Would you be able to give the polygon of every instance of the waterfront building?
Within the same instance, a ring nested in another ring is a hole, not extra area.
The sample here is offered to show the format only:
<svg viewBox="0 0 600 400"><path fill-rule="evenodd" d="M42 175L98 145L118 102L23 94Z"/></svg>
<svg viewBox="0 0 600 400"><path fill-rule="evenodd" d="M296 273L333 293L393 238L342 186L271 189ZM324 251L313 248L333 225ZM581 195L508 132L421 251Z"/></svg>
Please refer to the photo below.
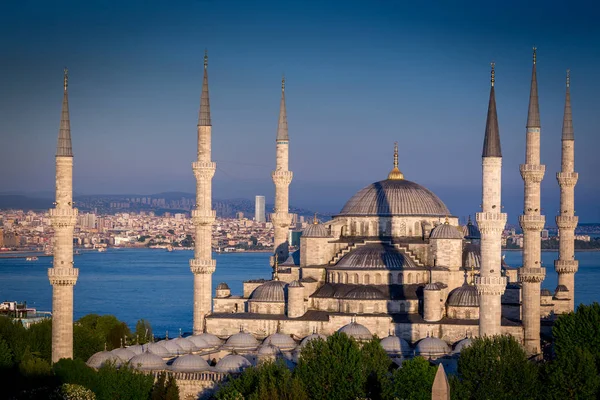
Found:
<svg viewBox="0 0 600 400"><path fill-rule="evenodd" d="M259 223L263 223L266 222L265 215L265 196L264 196L259 195L255 196L255 221Z"/></svg>

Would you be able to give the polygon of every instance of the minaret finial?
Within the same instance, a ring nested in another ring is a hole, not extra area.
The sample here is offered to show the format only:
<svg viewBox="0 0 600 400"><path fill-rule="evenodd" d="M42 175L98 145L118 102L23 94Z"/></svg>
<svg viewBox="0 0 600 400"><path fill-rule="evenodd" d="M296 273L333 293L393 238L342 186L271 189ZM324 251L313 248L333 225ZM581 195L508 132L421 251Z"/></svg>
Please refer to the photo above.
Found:
<svg viewBox="0 0 600 400"><path fill-rule="evenodd" d="M204 69L207 69L208 63L208 56L207 49L205 49L204 56Z"/></svg>
<svg viewBox="0 0 600 400"><path fill-rule="evenodd" d="M533 64L536 64L537 58L536 53L537 49L538 48L534 46L533 49Z"/></svg>
<svg viewBox="0 0 600 400"><path fill-rule="evenodd" d="M66 66L64 69L64 90L67 91L68 85L68 69Z"/></svg>
<svg viewBox="0 0 600 400"><path fill-rule="evenodd" d="M317 225L318 223L317 214L315 211L314 216L313 224Z"/></svg>
<svg viewBox="0 0 600 400"><path fill-rule="evenodd" d="M277 281L279 280L278 273L278 256L276 253L274 256L273 279L273 280Z"/></svg>
<svg viewBox="0 0 600 400"><path fill-rule="evenodd" d="M394 166L392 170L388 175L388 180L400 180L404 179L404 177L400 170L398 168L398 142L394 142L394 156L393 160Z"/></svg>
<svg viewBox="0 0 600 400"><path fill-rule="evenodd" d="M282 92L285 91L285 75L282 74L282 79L281 84Z"/></svg>
<svg viewBox="0 0 600 400"><path fill-rule="evenodd" d="M204 59L204 71L202 88L200 106L199 114L198 119L198 126L211 126L210 102L209 97L208 78L207 69L208 63L208 59L207 50L205 50Z"/></svg>
<svg viewBox="0 0 600 400"><path fill-rule="evenodd" d="M570 69L567 69L566 72L566 87L569 88L570 86Z"/></svg>
<svg viewBox="0 0 600 400"><path fill-rule="evenodd" d="M497 114L495 98L495 63L491 62L491 83L490 94L486 124L482 157L502 157Z"/></svg>
<svg viewBox="0 0 600 400"><path fill-rule="evenodd" d="M533 62L531 83L529 105L527 123L526 128L532 128L539 129L541 128L539 108L539 104L537 84L536 52L537 48L533 46Z"/></svg>
<svg viewBox="0 0 600 400"><path fill-rule="evenodd" d="M398 168L398 142L395 142L394 145L394 168Z"/></svg>
<svg viewBox="0 0 600 400"><path fill-rule="evenodd" d="M495 81L495 62L491 62L491 85L493 88Z"/></svg>

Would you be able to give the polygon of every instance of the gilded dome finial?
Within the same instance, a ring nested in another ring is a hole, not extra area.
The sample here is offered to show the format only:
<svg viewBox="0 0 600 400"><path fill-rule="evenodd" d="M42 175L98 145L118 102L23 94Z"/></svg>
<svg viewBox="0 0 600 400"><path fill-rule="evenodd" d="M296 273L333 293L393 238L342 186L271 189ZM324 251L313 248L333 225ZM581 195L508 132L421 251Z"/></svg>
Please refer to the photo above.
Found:
<svg viewBox="0 0 600 400"><path fill-rule="evenodd" d="M314 215L313 224L316 225L318 224L317 214L315 211Z"/></svg>
<svg viewBox="0 0 600 400"><path fill-rule="evenodd" d="M398 168L398 144L399 143L395 142L394 147L394 166L392 170L389 174L388 176L388 180L400 180L404 179L404 177L400 170Z"/></svg>
<svg viewBox="0 0 600 400"><path fill-rule="evenodd" d="M274 257L273 275L273 280L277 281L279 280L278 273L278 256L276 253Z"/></svg>
<svg viewBox="0 0 600 400"><path fill-rule="evenodd" d="M64 89L66 92L68 85L68 70L66 66L64 69Z"/></svg>

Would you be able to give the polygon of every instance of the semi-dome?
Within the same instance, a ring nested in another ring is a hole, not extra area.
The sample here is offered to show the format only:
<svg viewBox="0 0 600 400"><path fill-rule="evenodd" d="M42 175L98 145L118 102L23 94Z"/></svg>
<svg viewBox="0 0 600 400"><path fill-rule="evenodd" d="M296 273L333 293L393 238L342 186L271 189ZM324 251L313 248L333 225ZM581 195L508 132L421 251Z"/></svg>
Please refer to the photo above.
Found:
<svg viewBox="0 0 600 400"><path fill-rule="evenodd" d="M151 353L156 355L162 358L167 358L171 356L171 353L163 344L159 343L151 343L147 345L146 346L146 350Z"/></svg>
<svg viewBox="0 0 600 400"><path fill-rule="evenodd" d="M302 288L303 286L298 280L294 280L288 284L288 288Z"/></svg>
<svg viewBox="0 0 600 400"><path fill-rule="evenodd" d="M383 293L376 288L372 286L368 285L359 286L347 293L344 297L345 299L360 300L384 300L386 299ZM336 297L337 293L333 296Z"/></svg>
<svg viewBox="0 0 600 400"><path fill-rule="evenodd" d="M143 346L138 344L139 345L134 345L127 347L127 351L128 350L132 352L136 355L142 354L144 351L144 350Z"/></svg>
<svg viewBox="0 0 600 400"><path fill-rule="evenodd" d="M408 342L397 336L391 335L387 337L382 339L380 343L384 350L389 354L400 354L404 356L410 356L413 352Z"/></svg>
<svg viewBox="0 0 600 400"><path fill-rule="evenodd" d="M179 338L173 339L172 342L176 343L178 346L182 348L185 353L189 353L197 350L197 347L194 342L193 342L186 338L181 337Z"/></svg>
<svg viewBox="0 0 600 400"><path fill-rule="evenodd" d="M171 370L178 372L199 372L208 370L210 368L208 364L201 356L192 354L188 354L183 356L177 357L171 366Z"/></svg>
<svg viewBox="0 0 600 400"><path fill-rule="evenodd" d="M472 223L470 216L469 217L467 224L464 226L462 228L464 238L468 240L472 240L481 239L481 234L477 226Z"/></svg>
<svg viewBox="0 0 600 400"><path fill-rule="evenodd" d="M121 365L123 361L115 354L109 351L102 351L94 354L90 357L86 363L89 367L94 368L98 368L102 367L106 363L113 363L117 366Z"/></svg>
<svg viewBox="0 0 600 400"><path fill-rule="evenodd" d="M239 332L229 337L223 347L227 349L238 350L248 350L257 348L259 344L257 340L251 334L244 332Z"/></svg>
<svg viewBox="0 0 600 400"><path fill-rule="evenodd" d="M551 298L552 294L551 291L549 289L545 288L541 289L540 295L543 296L550 296Z"/></svg>
<svg viewBox="0 0 600 400"><path fill-rule="evenodd" d="M325 238L330 237L330 235L327 228L323 225L318 223L314 223L309 225L304 229L302 233L302 237L313 238Z"/></svg>
<svg viewBox="0 0 600 400"><path fill-rule="evenodd" d="M443 356L449 353L450 349L446 342L438 338L432 337L426 337L418 342L415 349L415 353L424 357L438 357Z"/></svg>
<svg viewBox="0 0 600 400"><path fill-rule="evenodd" d="M462 350L466 348L471 346L473 343L473 339L469 338L464 338L456 344L452 353L455 354L460 354Z"/></svg>
<svg viewBox="0 0 600 400"><path fill-rule="evenodd" d="M311 334L302 339L301 344L300 342L300 347L305 347L310 341L314 340L321 339L325 341L327 340L327 337L324 335L318 333L314 333L312 334Z"/></svg>
<svg viewBox="0 0 600 400"><path fill-rule="evenodd" d="M191 341L193 337L194 338L199 338L203 340L209 345L212 347L219 346L222 344L222 340L217 337L216 335L206 332L205 332L199 335L195 335L189 338ZM197 346L199 347L198 343Z"/></svg>
<svg viewBox="0 0 600 400"><path fill-rule="evenodd" d="M393 269L414 268L416 265L413 260L396 247L383 243L370 243L365 245L359 246L354 250L342 257L335 267L346 269Z"/></svg>
<svg viewBox="0 0 600 400"><path fill-rule="evenodd" d="M175 339L173 340L162 340L157 343L157 344L161 345L167 349L171 356L175 356L182 355L186 353L187 353L183 348L178 345Z"/></svg>
<svg viewBox="0 0 600 400"><path fill-rule="evenodd" d="M287 285L284 281L273 280L265 283L259 286L254 290L250 296L249 300L255 302L285 302L286 297Z"/></svg>
<svg viewBox="0 0 600 400"><path fill-rule="evenodd" d="M473 269L478 271L481 267L481 249L479 245L469 243L464 246L462 256L462 262L464 267L469 270Z"/></svg>
<svg viewBox="0 0 600 400"><path fill-rule="evenodd" d="M124 362L128 361L136 355L137 354L127 348L118 348L111 351L111 353L115 354L120 359Z"/></svg>
<svg viewBox="0 0 600 400"><path fill-rule="evenodd" d="M244 357L240 355L235 354L231 354L224 357L216 363L215 369L220 372L227 373L233 373L242 372L246 368L251 366L251 363Z"/></svg>
<svg viewBox="0 0 600 400"><path fill-rule="evenodd" d="M260 357L271 357L276 356L278 352L278 348L275 346L269 343L265 344L264 343L258 348L257 355Z"/></svg>
<svg viewBox="0 0 600 400"><path fill-rule="evenodd" d="M230 289L226 282L222 282L217 285L216 290L226 290Z"/></svg>
<svg viewBox="0 0 600 400"><path fill-rule="evenodd" d="M448 297L447 302L449 306L462 307L479 307L479 297L476 286L472 285L465 284L451 291Z"/></svg>
<svg viewBox="0 0 600 400"><path fill-rule="evenodd" d="M443 202L432 192L417 183L402 179L389 179L376 182L360 190L347 202L338 215L343 216L433 216L444 217L450 215L450 212Z"/></svg>
<svg viewBox="0 0 600 400"><path fill-rule="evenodd" d="M193 335L195 336L190 336L186 338L188 341L192 342L197 350L207 349L208 348L220 345L221 341L217 338L218 342L218 344L214 345L209 344L204 338L199 335Z"/></svg>
<svg viewBox="0 0 600 400"><path fill-rule="evenodd" d="M144 352L143 354L137 355L130 360L130 365L136 369L145 370L162 370L166 368L166 364L163 359L159 356L155 354L148 352Z"/></svg>
<svg viewBox="0 0 600 400"><path fill-rule="evenodd" d="M430 239L456 239L463 240L463 233L459 232L458 228L446 222L437 226L432 230L430 235Z"/></svg>
<svg viewBox="0 0 600 400"><path fill-rule="evenodd" d="M280 333L274 333L269 336L264 340L263 344L270 344L277 347L282 350L285 351L294 349L296 347L296 343L290 336Z"/></svg>
<svg viewBox="0 0 600 400"><path fill-rule="evenodd" d="M424 290L431 291L439 291L443 289L443 284L436 282L430 282L424 286Z"/></svg>
<svg viewBox="0 0 600 400"><path fill-rule="evenodd" d="M364 326L355 322L351 322L351 323L344 326L337 331L343 333L357 340L370 340L372 337L372 333Z"/></svg>

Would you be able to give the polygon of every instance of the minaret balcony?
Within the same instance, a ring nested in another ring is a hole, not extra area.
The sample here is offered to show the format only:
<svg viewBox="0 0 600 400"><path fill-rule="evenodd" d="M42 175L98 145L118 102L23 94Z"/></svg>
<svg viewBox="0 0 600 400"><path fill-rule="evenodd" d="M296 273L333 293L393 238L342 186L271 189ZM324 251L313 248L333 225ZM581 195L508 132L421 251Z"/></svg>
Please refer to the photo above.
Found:
<svg viewBox="0 0 600 400"><path fill-rule="evenodd" d="M576 260L555 260L554 263L555 269L558 274L573 274L577 272L578 270L578 261Z"/></svg>
<svg viewBox="0 0 600 400"><path fill-rule="evenodd" d="M194 225L209 225L213 224L216 218L216 210L202 210L196 209L192 210L191 214Z"/></svg>
<svg viewBox="0 0 600 400"><path fill-rule="evenodd" d="M51 223L54 228L69 227L74 227L77 221L78 210L73 208L54 208L49 210L50 220L51 218Z"/></svg>
<svg viewBox="0 0 600 400"><path fill-rule="evenodd" d="M51 285L64 286L74 286L78 278L78 274L79 270L76 268L48 268L48 274L49 280Z"/></svg>
<svg viewBox="0 0 600 400"><path fill-rule="evenodd" d="M545 268L527 268L523 267L518 270L518 276L519 282L524 283L538 283L543 281L545 277L546 273Z"/></svg>
<svg viewBox="0 0 600 400"><path fill-rule="evenodd" d="M557 180L559 184L559 186L566 188L571 188L575 186L578 180L578 173L576 172L558 172L556 176L557 176Z"/></svg>
<svg viewBox="0 0 600 400"><path fill-rule="evenodd" d="M203 259L191 259L189 262L192 273L197 274L211 274L215 272L216 268L216 260L211 259L207 260Z"/></svg>
<svg viewBox="0 0 600 400"><path fill-rule="evenodd" d="M507 213L487 212L476 213L476 220L480 231L482 235L493 234L501 234L506 224L507 218Z"/></svg>
<svg viewBox="0 0 600 400"><path fill-rule="evenodd" d="M293 172L288 170L276 170L272 172L272 177L273 181L276 186L286 186L290 184L292 180L293 176Z"/></svg>
<svg viewBox="0 0 600 400"><path fill-rule="evenodd" d="M519 215L519 221L521 228L525 231L536 231L540 232L544 228L545 222L545 216L541 215Z"/></svg>
<svg viewBox="0 0 600 400"><path fill-rule="evenodd" d="M286 212L276 212L271 214L271 220L274 225L282 227L287 227L291 225L291 219L292 219L290 214Z"/></svg>
<svg viewBox="0 0 600 400"><path fill-rule="evenodd" d="M574 216L562 215L561 216L557 216L555 219L557 226L560 230L573 230L577 227L578 223L578 216Z"/></svg>
<svg viewBox="0 0 600 400"><path fill-rule="evenodd" d="M525 182L540 183L544 177L545 171L545 165L535 164L520 164L520 172L522 177Z"/></svg>
<svg viewBox="0 0 600 400"><path fill-rule="evenodd" d="M197 180L209 180L213 178L216 168L216 162L209 162L197 161L192 163L192 168L195 176Z"/></svg>
<svg viewBox="0 0 600 400"><path fill-rule="evenodd" d="M493 295L500 296L504 294L506 287L507 281L506 277L500 276L492 276L488 277L477 276L475 279L475 284L479 295Z"/></svg>

